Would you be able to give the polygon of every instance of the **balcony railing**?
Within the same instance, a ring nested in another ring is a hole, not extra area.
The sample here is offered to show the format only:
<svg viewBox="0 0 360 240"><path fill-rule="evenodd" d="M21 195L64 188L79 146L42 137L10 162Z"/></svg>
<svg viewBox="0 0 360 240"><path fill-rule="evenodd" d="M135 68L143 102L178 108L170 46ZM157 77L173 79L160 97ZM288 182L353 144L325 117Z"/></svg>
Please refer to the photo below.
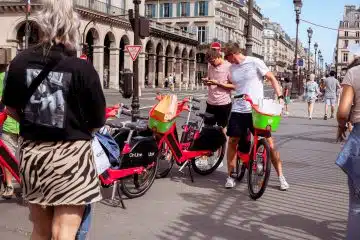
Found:
<svg viewBox="0 0 360 240"><path fill-rule="evenodd" d="M98 12L107 14L112 15L125 15L126 10L117 7L100 1L94 0L74 0L74 5L77 7L87 8Z"/></svg>
<svg viewBox="0 0 360 240"><path fill-rule="evenodd" d="M197 40L197 38L196 34L184 31L183 30L179 28L175 28L171 26L170 25L155 21L150 20L150 27L154 29L160 30L166 32L175 34L183 37L188 38L195 40Z"/></svg>

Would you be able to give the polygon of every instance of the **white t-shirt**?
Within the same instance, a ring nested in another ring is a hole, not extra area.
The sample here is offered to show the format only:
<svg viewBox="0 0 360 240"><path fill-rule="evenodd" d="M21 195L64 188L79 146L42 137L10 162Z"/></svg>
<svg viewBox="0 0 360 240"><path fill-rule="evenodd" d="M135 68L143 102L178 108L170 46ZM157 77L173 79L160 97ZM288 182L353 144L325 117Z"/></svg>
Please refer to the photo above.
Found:
<svg viewBox="0 0 360 240"><path fill-rule="evenodd" d="M264 89L263 85L264 77L270 71L263 61L257 58L253 57L247 56L243 62L239 64L233 64L230 69L231 73L231 81L235 87L236 95L240 95L245 94L249 95L255 104L257 104L259 100L264 98ZM245 113L251 113L251 106L248 102L241 99L235 99L232 109L232 112Z"/></svg>

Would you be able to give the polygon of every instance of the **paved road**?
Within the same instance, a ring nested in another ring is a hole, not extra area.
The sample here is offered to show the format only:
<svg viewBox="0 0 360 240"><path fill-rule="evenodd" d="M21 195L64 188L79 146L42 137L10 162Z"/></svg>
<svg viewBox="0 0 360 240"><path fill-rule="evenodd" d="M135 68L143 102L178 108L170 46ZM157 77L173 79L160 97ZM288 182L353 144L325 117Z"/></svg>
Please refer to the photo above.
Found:
<svg viewBox="0 0 360 240"><path fill-rule="evenodd" d="M226 176L226 166L220 169L210 176L204 177L195 175L195 183L191 182L188 176L173 170L170 177L156 181L148 193L139 199L126 200L127 209L108 207L104 201L96 205L90 239L119 239L130 240L134 239L185 240L234 240L242 239L267 240L271 239L284 240L337 240L344 239L348 200L345 175L333 164L340 149L339 145L334 142L335 128L335 121L311 120L302 118L303 114L302 104L294 103L291 110L295 116L284 119L279 131L275 135L284 163L285 174L291 186L290 190L286 192L278 191L278 182L273 170L269 185L263 197L257 201L249 199L246 184L240 183L234 190L227 190L223 187ZM17 201L7 202L0 200L0 233L1 239L21 240L28 239L31 226L27 219L28 210ZM145 105L147 100L141 99Z"/></svg>

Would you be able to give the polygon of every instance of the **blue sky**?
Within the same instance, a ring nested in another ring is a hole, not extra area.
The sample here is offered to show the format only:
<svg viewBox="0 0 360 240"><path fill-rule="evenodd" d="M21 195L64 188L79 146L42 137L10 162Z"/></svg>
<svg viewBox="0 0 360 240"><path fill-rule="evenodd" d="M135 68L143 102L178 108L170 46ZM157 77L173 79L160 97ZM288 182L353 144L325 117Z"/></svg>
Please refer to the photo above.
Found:
<svg viewBox="0 0 360 240"><path fill-rule="evenodd" d="M337 28L343 15L345 5L355 5L359 6L360 2L359 0L303 0L303 5L301 18L308 21L334 28ZM262 8L262 12L266 18L267 16L273 21L280 23L285 31L292 37L295 37L296 31L295 14L292 0L256 0L257 4ZM334 49L336 42L337 33L336 31L324 29L301 21L299 28L299 37L302 42L308 46L308 39L306 30L311 26L314 31L312 42L312 52L314 41L317 42L326 62L328 63L332 62Z"/></svg>

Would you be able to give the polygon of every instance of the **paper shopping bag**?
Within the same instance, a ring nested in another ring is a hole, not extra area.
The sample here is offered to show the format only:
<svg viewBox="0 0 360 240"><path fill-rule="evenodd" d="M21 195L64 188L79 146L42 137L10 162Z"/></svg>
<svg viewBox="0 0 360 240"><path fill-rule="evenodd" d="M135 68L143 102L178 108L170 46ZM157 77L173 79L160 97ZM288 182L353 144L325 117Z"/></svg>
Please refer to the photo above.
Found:
<svg viewBox="0 0 360 240"><path fill-rule="evenodd" d="M154 110L151 117L163 122L166 122L170 120L175 116L177 108L177 99L176 95L166 95L158 104L154 109Z"/></svg>
<svg viewBox="0 0 360 240"><path fill-rule="evenodd" d="M177 96L175 95L171 95L170 98L170 105L168 109L168 111L165 116L165 120L168 121L172 120L175 116L177 111Z"/></svg>

